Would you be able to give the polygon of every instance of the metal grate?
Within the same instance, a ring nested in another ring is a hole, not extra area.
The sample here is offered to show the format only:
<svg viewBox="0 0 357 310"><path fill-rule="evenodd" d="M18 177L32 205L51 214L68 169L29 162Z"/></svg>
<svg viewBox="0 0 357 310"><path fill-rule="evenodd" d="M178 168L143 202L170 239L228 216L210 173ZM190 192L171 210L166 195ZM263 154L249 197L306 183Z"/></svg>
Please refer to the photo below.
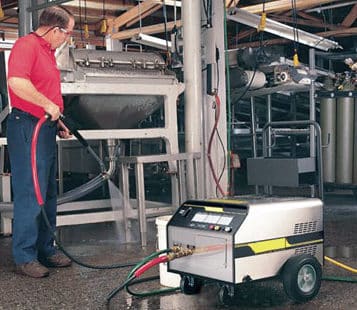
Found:
<svg viewBox="0 0 357 310"><path fill-rule="evenodd" d="M311 246L307 246L298 248L295 249L295 254L309 254L314 256L316 255L317 245L309 245Z"/></svg>
<svg viewBox="0 0 357 310"><path fill-rule="evenodd" d="M296 223L294 227L294 234L299 234L308 233L316 231L317 221L314 221L312 222Z"/></svg>

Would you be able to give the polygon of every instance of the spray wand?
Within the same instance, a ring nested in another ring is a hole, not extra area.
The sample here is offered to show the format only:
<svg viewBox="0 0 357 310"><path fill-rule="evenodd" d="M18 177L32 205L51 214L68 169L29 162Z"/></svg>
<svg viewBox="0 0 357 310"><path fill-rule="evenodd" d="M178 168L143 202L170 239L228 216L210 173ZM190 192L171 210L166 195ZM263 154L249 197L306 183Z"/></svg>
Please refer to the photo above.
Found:
<svg viewBox="0 0 357 310"><path fill-rule="evenodd" d="M100 167L102 173L105 174L106 170L105 166L103 162L95 152L89 144L77 130L75 125L72 120L68 118L61 114L59 118L66 126L70 131L77 139L83 146L94 158L98 163Z"/></svg>

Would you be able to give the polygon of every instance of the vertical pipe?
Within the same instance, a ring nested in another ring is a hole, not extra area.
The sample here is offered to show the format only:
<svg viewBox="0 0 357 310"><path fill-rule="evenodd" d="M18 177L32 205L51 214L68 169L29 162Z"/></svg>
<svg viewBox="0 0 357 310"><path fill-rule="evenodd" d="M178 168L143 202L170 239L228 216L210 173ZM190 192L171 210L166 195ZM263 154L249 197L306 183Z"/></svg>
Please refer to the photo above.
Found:
<svg viewBox="0 0 357 310"><path fill-rule="evenodd" d="M309 120L311 121L315 121L316 119L316 114L315 93L315 80L313 79L312 78L310 86L309 99L310 104L309 113ZM310 157L315 157L316 155L315 131L314 127L310 125ZM311 48L309 50L309 63L310 73L314 74L315 68L315 49Z"/></svg>
<svg viewBox="0 0 357 310"><path fill-rule="evenodd" d="M38 10L34 10L33 12L32 10L32 30L34 30L38 28L39 12ZM38 0L31 0L31 6L34 7L38 5Z"/></svg>
<svg viewBox="0 0 357 310"><path fill-rule="evenodd" d="M267 95L267 121L265 122L269 123L272 122L272 107L271 94ZM267 147L268 145L267 153L268 157L271 157L272 155L271 144L272 146L271 131L271 127L269 127L268 130L268 136Z"/></svg>
<svg viewBox="0 0 357 310"><path fill-rule="evenodd" d="M185 91L184 95L185 103L185 151L189 153L201 151L201 129L202 123L201 119L202 89L201 62L201 40L200 36L201 32L200 21L201 21L200 10L201 1L182 0L183 35L184 59L184 75ZM194 184L193 167L187 167L188 176L187 181L189 190L194 190ZM188 198L194 197L194 192L188 192Z"/></svg>
<svg viewBox="0 0 357 310"><path fill-rule="evenodd" d="M315 121L316 119L316 114L315 93L315 81L312 77L311 80L309 95L309 120L311 121ZM310 126L310 157L316 157L316 151L315 132L315 128L312 126ZM311 75L313 76L316 74L315 69L315 49L310 47L309 52L309 67ZM311 185L310 190L311 188L311 197L315 197L316 195L316 189L314 185Z"/></svg>
<svg viewBox="0 0 357 310"><path fill-rule="evenodd" d="M254 97L252 97L250 98L251 116L251 125L252 143L252 151L254 159L256 156L257 158L257 144L256 133L256 129L255 110L255 102Z"/></svg>
<svg viewBox="0 0 357 310"><path fill-rule="evenodd" d="M19 9L19 37L23 36L27 34L32 31L31 26L31 21L32 23L31 17L31 13L26 10L31 6L31 0L20 0L22 1L18 1Z"/></svg>
<svg viewBox="0 0 357 310"><path fill-rule="evenodd" d="M145 199L145 195L144 174L144 170L143 163L142 163L137 162L135 167L136 189L136 195L138 206L138 212L139 226L141 239L141 243L142 247L148 246L147 245L147 225L146 218Z"/></svg>
<svg viewBox="0 0 357 310"><path fill-rule="evenodd" d="M255 106L255 102L254 97L252 97L250 98L251 106L250 104L251 110L251 125L252 143L252 149L253 157L256 158L257 156L257 146L256 129L256 125ZM259 186L257 185L255 185L255 193L258 194L259 194Z"/></svg>
<svg viewBox="0 0 357 310"><path fill-rule="evenodd" d="M354 137L353 142L354 140L353 155L353 184L357 184L357 98L355 98L354 101L354 106L355 110L354 117Z"/></svg>
<svg viewBox="0 0 357 310"><path fill-rule="evenodd" d="M123 197L123 217L124 221L125 239L126 242L131 242L132 240L132 235L130 219L129 218L131 209L130 202L129 176L129 164L124 163L120 163L120 170L119 175L120 179L120 187Z"/></svg>
<svg viewBox="0 0 357 310"><path fill-rule="evenodd" d="M266 122L269 123L273 122L272 121L272 105L271 94L270 94L268 95L267 96L267 118ZM271 127L268 127L267 132L268 137L267 140L267 145L268 149L266 150L267 152L267 156L270 157L272 156L272 150L271 146L272 144L271 131L272 133ZM264 188L265 193L271 195L272 193L272 186L270 185L266 185Z"/></svg>

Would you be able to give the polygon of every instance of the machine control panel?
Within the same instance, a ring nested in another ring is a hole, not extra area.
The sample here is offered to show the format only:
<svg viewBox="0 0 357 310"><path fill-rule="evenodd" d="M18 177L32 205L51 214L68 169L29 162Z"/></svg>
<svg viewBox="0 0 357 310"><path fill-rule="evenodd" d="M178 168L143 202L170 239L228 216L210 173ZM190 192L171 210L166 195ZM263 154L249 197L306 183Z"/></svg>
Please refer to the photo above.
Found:
<svg viewBox="0 0 357 310"><path fill-rule="evenodd" d="M203 230L208 230L223 233L231 233L237 230L245 218L248 212L248 208L247 205L241 204L231 204L225 203L223 199L222 202L210 201L188 201L181 205L170 221L170 225Z"/></svg>

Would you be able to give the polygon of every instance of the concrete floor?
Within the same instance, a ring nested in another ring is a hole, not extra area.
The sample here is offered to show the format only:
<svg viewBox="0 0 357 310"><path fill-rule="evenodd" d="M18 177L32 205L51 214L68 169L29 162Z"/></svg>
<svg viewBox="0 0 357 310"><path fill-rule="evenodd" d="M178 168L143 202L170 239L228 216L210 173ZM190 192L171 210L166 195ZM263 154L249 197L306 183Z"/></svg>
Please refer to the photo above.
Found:
<svg viewBox="0 0 357 310"><path fill-rule="evenodd" d="M179 292L158 296L142 298L134 297L123 291L117 294L112 300L109 306L104 305L108 294L125 280L130 268L126 268L111 270L96 270L85 268L75 264L71 268L61 269L51 269L50 277L42 279L32 279L13 273L13 264L11 254L11 237L0 237L0 309L156 309L168 310L174 309L288 309L357 309L357 283L323 281L319 294L314 300L302 305L294 304L285 294L281 283L277 280L270 280L262 282L255 282L239 286L234 306L220 306L217 299L218 287L214 284L205 285L199 295L184 295ZM66 249L78 259L89 264L106 265L131 261L137 261L155 251L156 245L156 240L152 240L147 248L143 249L137 245L120 245L116 239L114 225L103 224L89 226L85 225L62 229L61 235ZM357 202L349 195L328 195L325 200L325 246L330 254L340 261L357 269ZM348 276L357 279L356 275L335 266L326 261L323 270L323 276ZM159 280L143 283L136 286L140 291L159 289ZM147 275L158 275L158 268L154 268Z"/></svg>

